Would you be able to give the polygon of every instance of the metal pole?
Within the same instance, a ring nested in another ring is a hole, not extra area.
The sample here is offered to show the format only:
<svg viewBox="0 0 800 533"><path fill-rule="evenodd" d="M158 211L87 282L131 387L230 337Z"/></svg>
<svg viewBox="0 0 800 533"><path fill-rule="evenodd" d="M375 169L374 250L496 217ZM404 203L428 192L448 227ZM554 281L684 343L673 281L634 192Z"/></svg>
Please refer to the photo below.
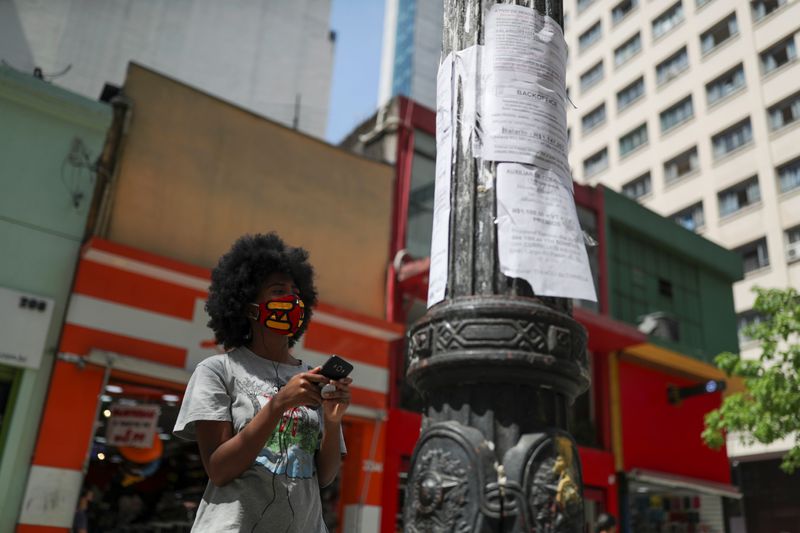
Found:
<svg viewBox="0 0 800 533"><path fill-rule="evenodd" d="M99 416L102 405L102 397L106 392L106 386L108 385L115 360L115 356L111 354L106 354L106 363L100 390L97 399L89 442L81 470L83 477L87 475L91 457L95 435L99 426Z"/></svg>
<svg viewBox="0 0 800 533"><path fill-rule="evenodd" d="M571 317L571 300L536 296L526 281L501 274L498 264L495 187L490 186L497 174L497 163L475 159L472 142L463 142L465 101L476 94L460 84L453 84L453 155L450 179L450 217L447 296L410 328L408 381L419 391L425 405L422 432L411 462L403 524L406 532L582 532L584 527L581 471L575 442L565 431L568 405L589 386L585 329ZM443 56L484 42L484 23L488 8L499 0L444 0ZM516 4L532 8L562 24L562 0L516 0Z"/></svg>

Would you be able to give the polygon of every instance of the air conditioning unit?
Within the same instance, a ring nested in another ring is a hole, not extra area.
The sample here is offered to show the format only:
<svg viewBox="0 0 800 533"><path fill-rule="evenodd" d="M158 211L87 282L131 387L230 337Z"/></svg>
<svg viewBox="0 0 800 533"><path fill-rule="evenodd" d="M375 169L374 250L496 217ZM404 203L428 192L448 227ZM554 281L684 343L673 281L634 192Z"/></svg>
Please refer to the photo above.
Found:
<svg viewBox="0 0 800 533"><path fill-rule="evenodd" d="M794 241L796 242L789 243L786 248L786 253L787 261L791 262L800 260L800 241Z"/></svg>
<svg viewBox="0 0 800 533"><path fill-rule="evenodd" d="M645 334L675 342L680 342L680 323L676 318L664 312L657 311L638 317L638 329Z"/></svg>

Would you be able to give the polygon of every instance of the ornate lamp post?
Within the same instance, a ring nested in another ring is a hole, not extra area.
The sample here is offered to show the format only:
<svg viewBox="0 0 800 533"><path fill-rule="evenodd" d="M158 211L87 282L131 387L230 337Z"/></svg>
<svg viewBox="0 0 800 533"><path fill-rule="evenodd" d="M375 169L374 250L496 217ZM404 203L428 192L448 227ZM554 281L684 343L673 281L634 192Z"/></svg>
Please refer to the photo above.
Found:
<svg viewBox="0 0 800 533"><path fill-rule="evenodd" d="M448 237L447 298L434 306L410 330L408 381L419 390L424 402L423 430L412 458L404 516L405 532L582 532L584 527L581 470L576 445L566 430L567 406L589 386L585 329L571 317L571 300L536 296L526 280L506 277L499 269L496 188L488 185L497 177L497 163L475 158L473 143L463 141L462 129L471 125L463 118L470 113L470 88L456 82L453 88L453 155L450 176L450 220ZM484 43L486 13L496 0L445 0L443 55ZM517 0L517 4L547 15L562 25L562 0Z"/></svg>

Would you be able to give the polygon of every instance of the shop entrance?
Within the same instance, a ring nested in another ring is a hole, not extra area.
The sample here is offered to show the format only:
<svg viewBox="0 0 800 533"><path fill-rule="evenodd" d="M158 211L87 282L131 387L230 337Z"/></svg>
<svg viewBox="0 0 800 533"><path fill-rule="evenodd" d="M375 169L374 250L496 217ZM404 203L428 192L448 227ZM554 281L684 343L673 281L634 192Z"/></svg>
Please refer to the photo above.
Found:
<svg viewBox="0 0 800 533"><path fill-rule="evenodd" d="M584 486L584 519L586 531L594 531L595 525L600 514L605 512L607 506L605 490L596 487Z"/></svg>
<svg viewBox="0 0 800 533"><path fill-rule="evenodd" d="M182 385L150 380L122 379L113 376L100 397L96 429L92 440L88 470L80 493L90 490L93 498L86 513L90 532L95 533L182 533L190 530L208 480L196 444L173 436L172 432L180 407L184 390ZM339 501L340 481L338 477L335 482L321 491L325 521L331 532L341 531ZM138 420L153 412L157 413L153 430L142 438L132 435L129 439L136 442L137 446L114 445L126 426L144 434L143 425Z"/></svg>
<svg viewBox="0 0 800 533"><path fill-rule="evenodd" d="M96 430L91 445L88 472L84 479L83 490L91 489L94 497L87 511L90 532L181 532L190 530L196 509L202 496L207 480L195 443L181 440L170 435L178 413L183 392L179 385L144 383L112 378L100 398ZM147 428L143 420L151 413L155 413L152 431ZM125 435L126 426L137 435Z"/></svg>
<svg viewBox="0 0 800 533"><path fill-rule="evenodd" d="M0 457L2 457L7 433L9 429L16 393L17 385L21 371L0 365Z"/></svg>
<svg viewBox="0 0 800 533"><path fill-rule="evenodd" d="M688 533L726 533L722 496L702 492L688 488L668 487L652 483L630 482L628 487L629 495L630 531L641 533L683 532Z"/></svg>

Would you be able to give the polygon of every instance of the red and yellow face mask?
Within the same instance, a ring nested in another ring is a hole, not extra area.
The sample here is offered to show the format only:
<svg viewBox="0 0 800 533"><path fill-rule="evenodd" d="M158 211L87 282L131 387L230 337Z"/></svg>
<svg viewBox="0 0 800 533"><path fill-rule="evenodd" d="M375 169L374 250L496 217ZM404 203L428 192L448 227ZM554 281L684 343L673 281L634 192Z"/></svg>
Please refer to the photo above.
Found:
<svg viewBox="0 0 800 533"><path fill-rule="evenodd" d="M294 336L304 323L305 313L305 306L302 300L297 296L291 294L257 304L251 304L258 307L257 315L253 318L270 330L282 335Z"/></svg>

